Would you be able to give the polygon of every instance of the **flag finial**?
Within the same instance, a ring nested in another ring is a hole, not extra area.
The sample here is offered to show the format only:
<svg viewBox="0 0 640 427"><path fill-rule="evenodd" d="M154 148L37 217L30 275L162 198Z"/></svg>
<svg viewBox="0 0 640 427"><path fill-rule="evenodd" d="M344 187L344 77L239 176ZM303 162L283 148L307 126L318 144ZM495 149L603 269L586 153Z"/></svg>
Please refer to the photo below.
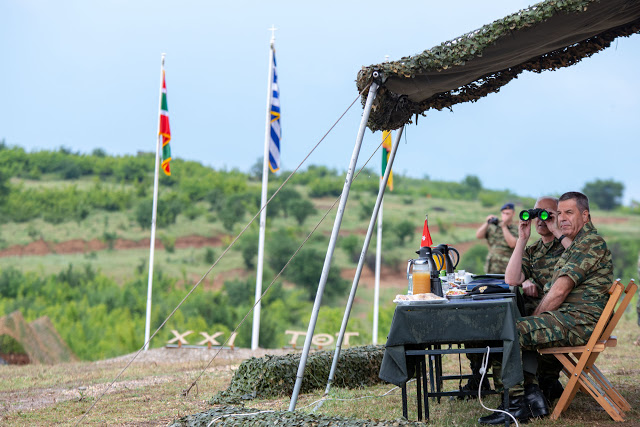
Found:
<svg viewBox="0 0 640 427"><path fill-rule="evenodd" d="M271 28L268 30L272 32L271 39L271 43L270 41L272 48L275 41L275 31L279 29L277 28L272 24Z"/></svg>

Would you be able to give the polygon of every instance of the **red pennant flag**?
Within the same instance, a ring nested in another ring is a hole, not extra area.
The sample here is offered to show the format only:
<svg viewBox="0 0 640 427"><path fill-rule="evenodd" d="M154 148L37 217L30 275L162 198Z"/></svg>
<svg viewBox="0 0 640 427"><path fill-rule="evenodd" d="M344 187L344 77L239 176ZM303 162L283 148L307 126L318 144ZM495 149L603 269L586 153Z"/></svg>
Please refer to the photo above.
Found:
<svg viewBox="0 0 640 427"><path fill-rule="evenodd" d="M421 247L427 247L432 245L433 244L431 236L429 231L428 224L428 215L426 215L424 225L422 236L421 245Z"/></svg>

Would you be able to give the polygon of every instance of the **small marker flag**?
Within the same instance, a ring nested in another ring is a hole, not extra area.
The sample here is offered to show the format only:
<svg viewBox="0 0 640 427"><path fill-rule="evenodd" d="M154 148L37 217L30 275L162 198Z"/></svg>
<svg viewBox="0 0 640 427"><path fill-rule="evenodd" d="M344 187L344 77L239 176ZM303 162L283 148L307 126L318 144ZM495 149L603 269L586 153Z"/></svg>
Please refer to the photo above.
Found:
<svg viewBox="0 0 640 427"><path fill-rule="evenodd" d="M277 172L280 168L281 159L280 158L280 143L281 135L280 112L279 91L277 79L276 65L275 50L273 51L273 72L272 89L270 107L270 120L271 124L270 129L269 154L269 167L272 172Z"/></svg>
<svg viewBox="0 0 640 427"><path fill-rule="evenodd" d="M381 174L384 176L390 155L391 147L392 149L392 136L390 131L383 131L382 138L383 136L382 149L382 170ZM391 170L388 178L387 185L390 191L393 191L393 174Z"/></svg>
<svg viewBox="0 0 640 427"><path fill-rule="evenodd" d="M165 174L169 176L171 175L170 167L171 155L171 151L169 143L171 139L171 135L168 112L165 76L165 72L163 68L162 73L162 90L160 114L159 135L162 136L162 161L161 166Z"/></svg>
<svg viewBox="0 0 640 427"><path fill-rule="evenodd" d="M428 226L428 215L426 215L423 230L421 242L421 247L427 247L432 245L433 243L430 234Z"/></svg>

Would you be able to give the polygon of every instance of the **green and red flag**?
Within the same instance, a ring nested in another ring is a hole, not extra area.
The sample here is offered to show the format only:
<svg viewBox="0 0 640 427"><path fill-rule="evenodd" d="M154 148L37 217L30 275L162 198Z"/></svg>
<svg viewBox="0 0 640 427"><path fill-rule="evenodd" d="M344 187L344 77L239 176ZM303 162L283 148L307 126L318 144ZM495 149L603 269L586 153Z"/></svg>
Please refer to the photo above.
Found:
<svg viewBox="0 0 640 427"><path fill-rule="evenodd" d="M384 176L389 158L391 149L392 148L391 133L390 131L383 131L382 154L382 170L381 175ZM389 178L387 184L390 191L393 191L393 174L390 170Z"/></svg>
<svg viewBox="0 0 640 427"><path fill-rule="evenodd" d="M162 138L162 161L161 166L165 174L169 176L171 175L170 167L171 153L170 145L171 135L168 112L165 76L165 72L163 68L162 73L162 82L161 101L159 130L159 134Z"/></svg>

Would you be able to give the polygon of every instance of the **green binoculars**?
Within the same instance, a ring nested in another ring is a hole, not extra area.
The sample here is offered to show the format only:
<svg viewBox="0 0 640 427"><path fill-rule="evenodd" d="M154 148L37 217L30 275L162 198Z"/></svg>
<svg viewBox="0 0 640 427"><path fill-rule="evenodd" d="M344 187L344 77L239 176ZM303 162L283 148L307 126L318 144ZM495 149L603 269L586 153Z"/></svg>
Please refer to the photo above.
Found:
<svg viewBox="0 0 640 427"><path fill-rule="evenodd" d="M524 221L535 219L537 217L544 221L548 220L550 216L548 212L544 209L535 208L535 209L522 210L519 215L519 218Z"/></svg>

